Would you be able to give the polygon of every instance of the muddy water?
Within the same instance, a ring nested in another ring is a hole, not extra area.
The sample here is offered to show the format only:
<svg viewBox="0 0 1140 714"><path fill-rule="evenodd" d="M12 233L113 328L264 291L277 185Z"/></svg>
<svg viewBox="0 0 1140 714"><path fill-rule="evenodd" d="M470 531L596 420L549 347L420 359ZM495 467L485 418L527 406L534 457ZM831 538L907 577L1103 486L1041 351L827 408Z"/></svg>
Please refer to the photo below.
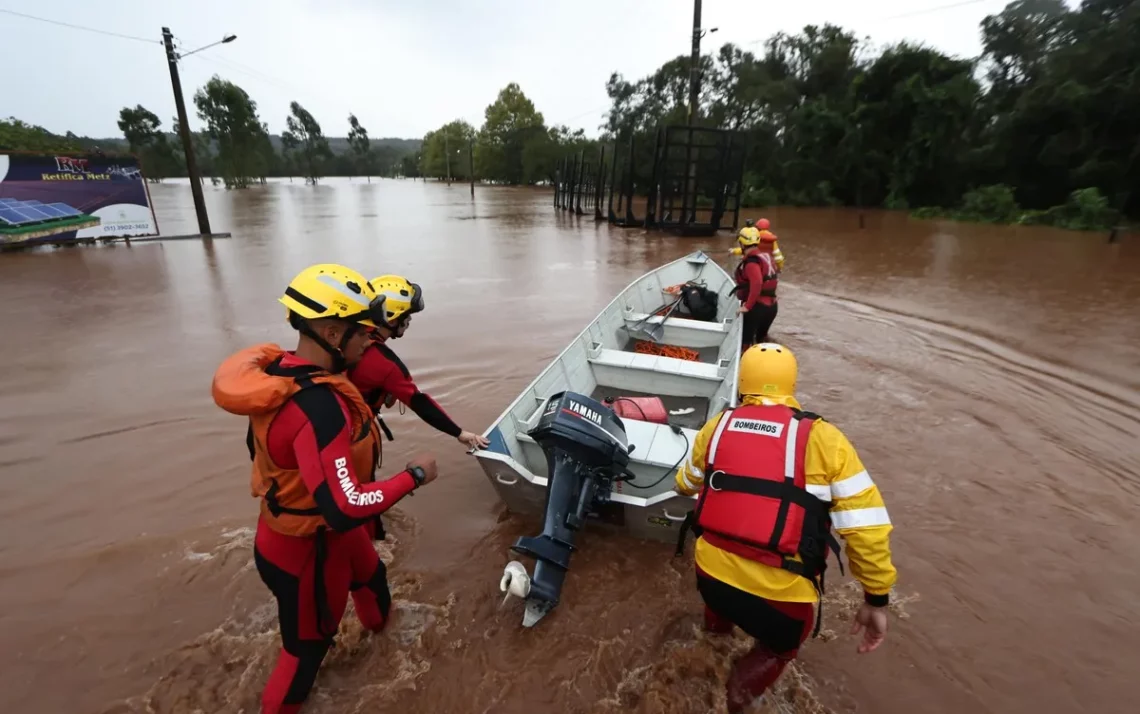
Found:
<svg viewBox="0 0 1140 714"><path fill-rule="evenodd" d="M244 425L211 404L208 381L220 359L251 342L291 339L275 297L295 271L312 262L342 261L370 273L401 272L424 284L428 308L396 348L420 382L465 428L480 431L622 286L647 269L699 247L723 255L729 239L681 240L610 228L552 211L548 195L528 190L451 187L407 181L333 182L314 188L285 183L229 193L206 187L213 225L234 231L234 239L50 251L0 256L0 322L5 369L0 380L0 632L0 709L19 712L252 712L276 652L274 609L250 562L256 503L247 496ZM772 211L787 261L775 334L800 356L802 401L846 430L883 489L896 526L893 549L901 574L890 640L877 654L858 657L844 628L859 591L834 577L823 632L762 711L980 712L1129 711L1140 687L1130 673L1140 656L1140 547L1140 319L1140 238L1109 247L1098 237L1049 231L919 223L872 213L861 233L852 212ZM587 534L564 591L564 604L535 631L522 631L517 601L502 605L496 582L513 539L535 527L502 514L491 489L461 446L406 415L390 420L398 440L386 447L387 470L395 470L412 451L431 450L441 458L442 478L396 510L382 555L390 564L398 614L385 635L364 635L350 614L306 712L706 712L720 707L727 663L746 642L699 636L690 564L657 545ZM162 230L172 234L192 231L194 215L185 184L152 188Z"/></svg>

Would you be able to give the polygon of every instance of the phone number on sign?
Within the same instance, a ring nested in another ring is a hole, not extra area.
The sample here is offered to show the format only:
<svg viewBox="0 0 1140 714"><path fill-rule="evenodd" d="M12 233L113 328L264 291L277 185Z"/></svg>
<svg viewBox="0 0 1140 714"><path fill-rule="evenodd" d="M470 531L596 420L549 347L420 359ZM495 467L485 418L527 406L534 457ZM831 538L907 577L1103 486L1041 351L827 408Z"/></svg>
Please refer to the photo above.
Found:
<svg viewBox="0 0 1140 714"><path fill-rule="evenodd" d="M104 232L132 231L136 230L143 231L149 231L153 229L150 224L145 222L141 223L118 223L102 226Z"/></svg>

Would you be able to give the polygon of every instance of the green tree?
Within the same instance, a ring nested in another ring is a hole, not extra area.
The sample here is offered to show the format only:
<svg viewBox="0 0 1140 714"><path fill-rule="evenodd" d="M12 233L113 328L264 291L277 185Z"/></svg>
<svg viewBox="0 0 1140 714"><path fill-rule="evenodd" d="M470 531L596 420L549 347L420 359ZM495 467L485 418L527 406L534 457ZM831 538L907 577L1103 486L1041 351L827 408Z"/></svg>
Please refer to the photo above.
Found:
<svg viewBox="0 0 1140 714"><path fill-rule="evenodd" d="M368 183L375 168L374 163L375 158L368 135L367 130L361 125L353 113L348 116L350 127L348 142L352 152L356 157L354 176L362 173L368 177Z"/></svg>
<svg viewBox="0 0 1140 714"><path fill-rule="evenodd" d="M123 132L132 153L139 157L145 175L153 182L158 182L163 178L184 173L184 168L178 158L173 145L167 136L160 131L161 121L156 115L140 105L133 108L125 107L121 110L118 125Z"/></svg>
<svg viewBox="0 0 1140 714"><path fill-rule="evenodd" d="M5 120L0 120L0 150L9 151L52 152L62 152L75 153L81 150L75 136L62 137L52 134L42 127L26 123L14 117L10 117Z"/></svg>
<svg viewBox="0 0 1140 714"><path fill-rule="evenodd" d="M484 126L480 129L474 156L477 174L481 177L508 184L518 184L524 180L523 152L527 143L546 132L543 117L525 95L517 83L512 82L500 92L496 100L486 108Z"/></svg>
<svg viewBox="0 0 1140 714"><path fill-rule="evenodd" d="M207 134L217 148L215 168L227 188L246 188L252 180L264 177L266 170L265 140L267 133L264 125L258 118L256 104L245 91L235 84L215 76L195 93L194 99L198 115L207 125Z"/></svg>
<svg viewBox="0 0 1140 714"><path fill-rule="evenodd" d="M425 135L420 155L419 171L421 175L444 179L450 175L455 180L467 180L470 176L470 161L468 152L470 143L476 136L476 130L464 120L455 120ZM480 154L476 148L476 161Z"/></svg>
<svg viewBox="0 0 1140 714"><path fill-rule="evenodd" d="M332 154L319 124L312 115L294 100L290 105L291 113L287 118L287 129L282 135L283 142L292 150L296 151L305 173L306 183L316 184L322 174L323 162L331 158Z"/></svg>

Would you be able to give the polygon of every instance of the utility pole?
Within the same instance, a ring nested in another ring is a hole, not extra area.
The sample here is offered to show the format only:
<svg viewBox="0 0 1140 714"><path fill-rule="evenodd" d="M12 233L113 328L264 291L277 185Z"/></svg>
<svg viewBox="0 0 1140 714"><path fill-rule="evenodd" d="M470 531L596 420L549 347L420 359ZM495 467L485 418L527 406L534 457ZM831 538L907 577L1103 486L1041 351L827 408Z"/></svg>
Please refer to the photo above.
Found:
<svg viewBox="0 0 1140 714"><path fill-rule="evenodd" d="M450 158L449 143L449 136L445 127L445 153L447 176L447 184L450 188L451 182Z"/></svg>
<svg viewBox="0 0 1140 714"><path fill-rule="evenodd" d="M199 231L203 235L212 235L201 185L201 180L195 158L177 65L178 58L173 49L172 34L168 27L163 27L162 32L179 122L179 131L182 143L196 211Z"/></svg>
<svg viewBox="0 0 1140 714"><path fill-rule="evenodd" d="M474 199L475 191L475 183L473 157L473 138L469 138L469 164L470 190L471 198Z"/></svg>
<svg viewBox="0 0 1140 714"><path fill-rule="evenodd" d="M700 62L700 41L702 37L701 26L701 18L702 4L701 0L694 0L694 7L692 41L690 77L690 89L688 123L690 127L695 126L699 96L700 76L699 66Z"/></svg>

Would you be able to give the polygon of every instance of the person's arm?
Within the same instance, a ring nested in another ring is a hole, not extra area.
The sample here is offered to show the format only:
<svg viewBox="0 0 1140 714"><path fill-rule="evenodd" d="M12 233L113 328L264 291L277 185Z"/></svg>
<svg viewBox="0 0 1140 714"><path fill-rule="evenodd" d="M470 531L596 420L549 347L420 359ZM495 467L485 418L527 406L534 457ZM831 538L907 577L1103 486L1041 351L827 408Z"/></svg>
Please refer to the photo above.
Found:
<svg viewBox="0 0 1140 714"><path fill-rule="evenodd" d="M356 476L351 452L352 444L351 422L346 404L332 389L325 387L305 389L295 396L293 401L307 417L307 421L298 431L293 441L293 447L302 479L312 495L324 518L333 530L347 532L385 511L416 487L415 478L405 470L386 480L362 485Z"/></svg>
<svg viewBox="0 0 1140 714"><path fill-rule="evenodd" d="M742 306L746 311L752 309L759 298L762 287L763 279L763 274L761 270L760 263L753 261L745 265L745 274L749 282L749 291L747 297Z"/></svg>
<svg viewBox="0 0 1140 714"><path fill-rule="evenodd" d="M892 526L882 495L866 470L852 444L839 429L825 422L818 422L816 428L833 432L826 435L827 451L825 458L832 502L830 513L833 526L845 541L847 558L852 574L863 585L866 603L876 607L885 607L888 603L890 590L897 581L897 572L891 560L889 537Z"/></svg>
<svg viewBox="0 0 1140 714"><path fill-rule="evenodd" d="M453 437L458 438L462 432L461 428L454 422L434 399L419 390L412 378L408 369L396 354L385 345L379 343L376 347L392 366L384 375L382 386L384 390L406 405L426 423L438 430Z"/></svg>
<svg viewBox="0 0 1140 714"><path fill-rule="evenodd" d="M722 415L718 414L708 421L699 431L694 439L692 449L688 459L679 468L675 475L675 490L684 495L690 496L699 492L703 485L705 476L708 445Z"/></svg>

